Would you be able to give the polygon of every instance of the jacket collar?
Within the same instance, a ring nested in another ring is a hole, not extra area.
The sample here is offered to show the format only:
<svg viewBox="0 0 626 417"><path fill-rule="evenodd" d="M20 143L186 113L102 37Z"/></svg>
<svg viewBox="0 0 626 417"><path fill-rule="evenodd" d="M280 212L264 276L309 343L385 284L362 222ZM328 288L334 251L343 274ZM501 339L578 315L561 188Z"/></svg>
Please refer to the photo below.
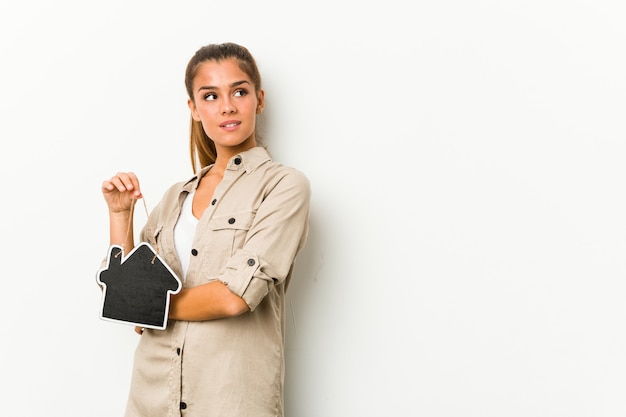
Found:
<svg viewBox="0 0 626 417"><path fill-rule="evenodd" d="M256 146L231 157L226 168L227 171L237 171L243 169L246 173L250 173L264 163L271 160L271 157L266 148L260 146ZM183 190L190 192L194 191L198 184L200 179L212 168L214 164L210 164L202 168L183 185Z"/></svg>

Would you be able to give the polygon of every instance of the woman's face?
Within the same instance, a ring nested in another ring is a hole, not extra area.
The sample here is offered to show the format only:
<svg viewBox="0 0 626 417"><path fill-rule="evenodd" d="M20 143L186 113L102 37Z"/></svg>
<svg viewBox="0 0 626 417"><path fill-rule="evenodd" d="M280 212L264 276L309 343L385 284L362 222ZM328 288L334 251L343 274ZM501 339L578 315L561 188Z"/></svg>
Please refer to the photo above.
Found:
<svg viewBox="0 0 626 417"><path fill-rule="evenodd" d="M262 111L264 92L262 90L257 98L255 87L249 77L240 68L235 60L230 59L218 62L210 61L201 64L193 81L193 100L187 100L193 119L202 123L204 131L215 143L218 153L223 152L231 154L256 146L255 129L256 115Z"/></svg>

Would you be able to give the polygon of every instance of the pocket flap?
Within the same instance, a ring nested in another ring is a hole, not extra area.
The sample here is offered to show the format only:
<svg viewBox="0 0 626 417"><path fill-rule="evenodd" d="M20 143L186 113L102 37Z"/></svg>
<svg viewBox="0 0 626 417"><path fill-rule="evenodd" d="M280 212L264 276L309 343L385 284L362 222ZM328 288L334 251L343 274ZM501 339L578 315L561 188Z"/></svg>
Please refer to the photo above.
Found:
<svg viewBox="0 0 626 417"><path fill-rule="evenodd" d="M255 212L238 212L232 214L213 217L209 223L210 230L215 230L232 229L239 230L249 230L252 224L254 218Z"/></svg>

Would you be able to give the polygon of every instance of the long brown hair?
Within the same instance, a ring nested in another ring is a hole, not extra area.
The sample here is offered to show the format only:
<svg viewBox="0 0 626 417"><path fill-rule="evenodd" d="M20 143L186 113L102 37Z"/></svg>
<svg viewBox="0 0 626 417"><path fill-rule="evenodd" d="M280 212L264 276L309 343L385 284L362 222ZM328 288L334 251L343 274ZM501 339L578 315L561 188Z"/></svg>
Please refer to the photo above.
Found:
<svg viewBox="0 0 626 417"><path fill-rule="evenodd" d="M193 90L193 81L201 64L207 61L213 61L218 62L229 59L234 59L238 62L240 69L246 73L250 78L254 86L257 97L262 88L260 73L255 60L247 48L234 43L224 43L220 44L211 44L201 47L194 55L188 63L185 75L185 86L190 100L194 101ZM191 116L190 129L190 154L193 172L196 172L198 162L201 168L215 162L217 156L215 145L212 139L207 136L200 121L195 121Z"/></svg>

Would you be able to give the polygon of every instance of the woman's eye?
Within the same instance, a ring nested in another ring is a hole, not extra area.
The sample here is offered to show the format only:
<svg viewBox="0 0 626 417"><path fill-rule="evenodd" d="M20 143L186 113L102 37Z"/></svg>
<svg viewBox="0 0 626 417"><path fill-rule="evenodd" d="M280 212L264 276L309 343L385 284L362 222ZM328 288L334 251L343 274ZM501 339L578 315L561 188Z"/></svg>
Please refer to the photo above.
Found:
<svg viewBox="0 0 626 417"><path fill-rule="evenodd" d="M204 95L204 100L215 100L216 98L216 94L212 93L208 93Z"/></svg>
<svg viewBox="0 0 626 417"><path fill-rule="evenodd" d="M241 97L247 95L248 93L248 91L244 89L238 89L240 90L236 90L234 95L237 97Z"/></svg>

